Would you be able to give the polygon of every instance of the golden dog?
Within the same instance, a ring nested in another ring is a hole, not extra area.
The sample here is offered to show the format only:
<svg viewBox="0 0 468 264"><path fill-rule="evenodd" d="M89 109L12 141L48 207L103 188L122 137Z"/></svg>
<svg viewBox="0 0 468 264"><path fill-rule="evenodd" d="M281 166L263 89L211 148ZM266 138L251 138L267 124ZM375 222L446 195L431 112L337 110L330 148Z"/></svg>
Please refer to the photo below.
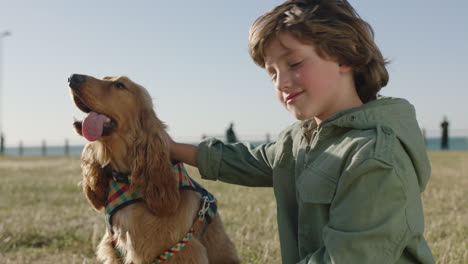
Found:
<svg viewBox="0 0 468 264"><path fill-rule="evenodd" d="M75 121L74 126L76 131L90 141L85 147L82 154L83 190L88 200L96 210L101 211L105 208L109 193L109 178L113 171L129 174L130 189L138 191L144 201L130 204L111 216L112 232L106 232L97 249L98 259L105 263L153 263L159 255L179 242L192 227L200 208L200 194L190 190L179 190L178 183L174 175L168 149L168 135L165 130L165 126L157 117L153 109L152 100L146 89L123 76L98 79L89 76L74 74L69 78L70 91L75 104L80 110L88 114L84 121ZM235 247L226 234L218 212L209 224L202 224L194 227L194 234L182 250L167 260L168 264L185 263L240 263Z"/></svg>

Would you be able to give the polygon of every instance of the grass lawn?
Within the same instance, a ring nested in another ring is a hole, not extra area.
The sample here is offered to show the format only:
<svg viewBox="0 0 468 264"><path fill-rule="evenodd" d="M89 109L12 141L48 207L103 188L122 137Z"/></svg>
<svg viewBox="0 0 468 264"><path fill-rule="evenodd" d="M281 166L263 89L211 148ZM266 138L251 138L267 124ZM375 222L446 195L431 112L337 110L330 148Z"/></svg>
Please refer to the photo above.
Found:
<svg viewBox="0 0 468 264"><path fill-rule="evenodd" d="M94 251L105 230L103 215L95 212L87 202L78 184L81 178L81 171L78 157L0 157L0 263L96 263ZM423 196L426 219L426 236L438 263L468 263L467 243L468 231L468 152L434 152L430 154L433 170L432 178ZM220 211L228 233L234 242L244 263L280 263L279 243L276 224L276 205L272 189L266 188L249 188L201 180L199 181L218 198ZM188 167L189 172L195 179L199 179L198 170Z"/></svg>

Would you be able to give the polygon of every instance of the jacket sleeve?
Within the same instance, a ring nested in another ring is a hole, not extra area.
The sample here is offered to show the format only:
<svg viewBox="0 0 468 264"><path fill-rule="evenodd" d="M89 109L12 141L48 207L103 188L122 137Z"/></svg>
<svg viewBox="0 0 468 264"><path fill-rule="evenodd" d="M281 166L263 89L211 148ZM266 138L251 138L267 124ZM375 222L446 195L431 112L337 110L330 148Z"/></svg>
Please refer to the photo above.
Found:
<svg viewBox="0 0 468 264"><path fill-rule="evenodd" d="M215 139L208 139L199 144L196 156L197 160L197 164L202 178L213 180L220 180L229 183L248 186L265 187L272 187L272 168L275 152L275 143L264 144L254 148L250 144L246 143L225 144L219 140Z"/></svg>
<svg viewBox="0 0 468 264"><path fill-rule="evenodd" d="M304 264L333 263L377 263L381 264L390 263L395 263L401 255L409 238L409 233L405 211L407 204L405 189L402 180L393 166L385 161L372 158L360 162L356 165L349 166L342 175L338 183L335 196L330 206L330 221L324 228L322 233L324 244L320 249L309 255L299 263Z"/></svg>

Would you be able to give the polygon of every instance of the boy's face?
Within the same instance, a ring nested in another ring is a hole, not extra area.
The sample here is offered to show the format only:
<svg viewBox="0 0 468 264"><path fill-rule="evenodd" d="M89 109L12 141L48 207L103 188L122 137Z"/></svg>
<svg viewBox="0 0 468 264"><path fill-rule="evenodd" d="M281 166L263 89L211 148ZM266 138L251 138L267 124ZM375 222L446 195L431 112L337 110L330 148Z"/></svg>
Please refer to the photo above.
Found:
<svg viewBox="0 0 468 264"><path fill-rule="evenodd" d="M265 48L265 68L274 83L277 96L282 105L299 120L304 120L316 117L328 117L341 93L345 84L343 76L349 74L350 68L347 66L340 66L336 61L321 58L316 52L313 44L305 44L301 42L290 33L286 32L281 32L272 40L268 44Z"/></svg>

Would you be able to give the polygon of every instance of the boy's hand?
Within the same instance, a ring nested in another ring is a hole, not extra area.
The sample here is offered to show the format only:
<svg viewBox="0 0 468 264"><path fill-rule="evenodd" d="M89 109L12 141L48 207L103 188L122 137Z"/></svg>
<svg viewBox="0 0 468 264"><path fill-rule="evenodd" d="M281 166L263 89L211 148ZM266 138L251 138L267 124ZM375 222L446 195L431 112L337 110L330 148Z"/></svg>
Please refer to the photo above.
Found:
<svg viewBox="0 0 468 264"><path fill-rule="evenodd" d="M174 153L173 152L175 148L177 143L169 136L168 137L168 143L170 144L168 144L170 155L172 160L175 160L174 156L173 158Z"/></svg>
<svg viewBox="0 0 468 264"><path fill-rule="evenodd" d="M190 165L193 166L197 167L196 158L197 147L196 146L175 142L169 135L169 150L171 159L174 160L180 161Z"/></svg>

